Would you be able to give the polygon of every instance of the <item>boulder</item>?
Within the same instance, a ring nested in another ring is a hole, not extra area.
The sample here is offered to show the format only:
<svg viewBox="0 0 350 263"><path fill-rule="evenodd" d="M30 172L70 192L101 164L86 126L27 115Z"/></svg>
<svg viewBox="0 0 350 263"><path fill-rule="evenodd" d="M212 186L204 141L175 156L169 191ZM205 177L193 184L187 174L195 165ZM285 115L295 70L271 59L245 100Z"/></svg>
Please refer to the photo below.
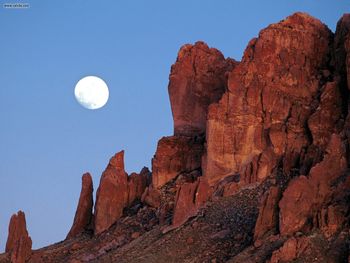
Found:
<svg viewBox="0 0 350 263"><path fill-rule="evenodd" d="M176 192L172 223L165 231L171 230L178 227L182 225L189 219L197 214L200 208L202 208L205 204L212 196L213 190L202 177L197 177L194 181L190 181L184 182L178 186L178 188Z"/></svg>
<svg viewBox="0 0 350 263"><path fill-rule="evenodd" d="M175 200L174 216L173 217L172 226L175 227L181 226L184 223L190 218L196 215L198 210L195 199L199 181L197 180L198 181L185 183L180 186L177 192Z"/></svg>
<svg viewBox="0 0 350 263"><path fill-rule="evenodd" d="M143 194L142 193L141 201L152 207L157 208L160 206L160 193L158 189L154 189L154 188L151 184L148 188L147 186L146 188Z"/></svg>
<svg viewBox="0 0 350 263"><path fill-rule="evenodd" d="M93 213L92 214L93 204L93 184L91 175L89 173L85 173L82 177L82 186L81 190L78 204L74 219L73 224L66 238L71 238L76 236L81 233L91 228Z"/></svg>

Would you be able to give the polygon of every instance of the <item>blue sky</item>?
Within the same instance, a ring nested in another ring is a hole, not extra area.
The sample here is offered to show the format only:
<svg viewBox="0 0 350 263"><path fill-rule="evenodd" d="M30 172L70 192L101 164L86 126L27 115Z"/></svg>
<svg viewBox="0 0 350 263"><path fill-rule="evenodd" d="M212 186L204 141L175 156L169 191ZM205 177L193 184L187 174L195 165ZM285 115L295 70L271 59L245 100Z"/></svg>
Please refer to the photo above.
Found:
<svg viewBox="0 0 350 263"><path fill-rule="evenodd" d="M12 2L1 0L0 15L0 198L0 251L4 250L10 216L21 208L26 214L28 229L33 241L33 247L38 248L64 239L72 223L80 191L81 175L86 171L92 172L95 190L97 189L100 176L112 155L121 149L125 149L125 164L128 172L139 171L144 166L149 166L158 140L163 136L172 135L173 125L167 89L169 71L181 45L201 40L222 51L224 55L239 60L249 40L270 23L274 23L297 11L307 12L323 21L334 31L337 21L343 13L350 11L348 2L343 0L305 0L301 1L241 0L192 0L170 1L159 0L99 1L83 0L67 1L21 1L31 4L29 9L4 9L2 4ZM110 98L106 106L93 112L82 107L74 99L74 87L77 81L87 75L96 75L104 79L110 88Z"/></svg>

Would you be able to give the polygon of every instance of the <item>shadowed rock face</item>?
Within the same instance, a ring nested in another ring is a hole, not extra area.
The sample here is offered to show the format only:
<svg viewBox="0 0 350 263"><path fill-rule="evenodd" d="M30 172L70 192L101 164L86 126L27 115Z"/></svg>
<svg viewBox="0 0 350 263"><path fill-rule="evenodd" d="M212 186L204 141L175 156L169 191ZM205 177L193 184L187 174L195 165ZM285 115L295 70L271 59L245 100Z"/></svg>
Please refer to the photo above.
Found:
<svg viewBox="0 0 350 263"><path fill-rule="evenodd" d="M347 76L347 78L343 79L345 86L350 87L350 82L349 75L350 71L349 67L350 63L350 56L348 55L350 50L350 39L348 35L350 31L350 14L344 14L337 24L336 31L334 39L334 52L333 65L341 76Z"/></svg>
<svg viewBox="0 0 350 263"><path fill-rule="evenodd" d="M188 44L183 46L180 50L175 64L172 64L168 87L171 105L174 121L174 135L183 135L187 136L200 135L205 134L207 111L210 104L218 101L227 88L227 73L231 71L236 64L235 60L229 59L225 59L221 52L214 48L210 48L203 42L198 42L193 45Z"/></svg>
<svg viewBox="0 0 350 263"><path fill-rule="evenodd" d="M91 228L92 219L93 213L92 215L93 203L93 184L91 175L89 173L85 173L82 177L82 187L77 208L72 227L68 233L67 238L71 238L83 232L89 228Z"/></svg>
<svg viewBox="0 0 350 263"><path fill-rule="evenodd" d="M136 199L139 200L141 199L142 195L146 188L148 184L148 181L151 175L150 170L146 167L145 167L141 170L140 174L134 173L131 174L128 178L128 205L131 205Z"/></svg>
<svg viewBox="0 0 350 263"><path fill-rule="evenodd" d="M32 241L28 234L26 227L26 222L25 215L21 210L16 214L12 215L9 226L9 232L5 251L10 253L11 263L23 263L29 259L32 253L31 249L32 245Z"/></svg>
<svg viewBox="0 0 350 263"><path fill-rule="evenodd" d="M322 161L312 168L308 177L302 176L296 178L291 181L283 194L283 196L279 204L280 210L280 231L282 235L289 235L305 228L310 219L312 219L325 203L328 203L332 193L331 186L335 179L343 175L347 167L347 162L345 156L345 146L338 135L333 135L327 149L327 153Z"/></svg>
<svg viewBox="0 0 350 263"><path fill-rule="evenodd" d="M332 200L347 187L346 182L340 183L337 188L334 183L341 177L347 174L348 167L347 154L348 145L344 136L349 131L345 124L344 131L338 134L333 134L328 144L322 161L312 167L308 176L302 176L292 179L284 193L279 205L280 209L280 232L284 235L289 235L299 231L311 228L310 224L316 225L323 231L326 236L329 236L342 226L347 208L342 206L340 201L332 205ZM336 87L331 88L326 86L321 96L320 105L314 116L318 113L324 117L319 121L318 130L325 129L322 133L314 132L313 135L314 141L318 142L326 137L325 133L330 132L334 124L334 118L330 116L338 113L335 107L335 103L332 98L338 98L338 106L347 103L346 84L347 75L345 69L349 65L348 60L346 45L350 35L350 15L344 15L338 23L334 39L334 55L335 67L337 70L334 74L338 80L339 90L342 92L344 101L339 100L339 93L335 93Z"/></svg>
<svg viewBox="0 0 350 263"><path fill-rule="evenodd" d="M106 169L103 173L101 177L100 184L96 194L95 214L94 216L95 224L94 226L95 234L98 234L106 230L122 216L124 207L126 207L128 200L128 176L124 169L124 151L121 151L111 158L109 163Z"/></svg>

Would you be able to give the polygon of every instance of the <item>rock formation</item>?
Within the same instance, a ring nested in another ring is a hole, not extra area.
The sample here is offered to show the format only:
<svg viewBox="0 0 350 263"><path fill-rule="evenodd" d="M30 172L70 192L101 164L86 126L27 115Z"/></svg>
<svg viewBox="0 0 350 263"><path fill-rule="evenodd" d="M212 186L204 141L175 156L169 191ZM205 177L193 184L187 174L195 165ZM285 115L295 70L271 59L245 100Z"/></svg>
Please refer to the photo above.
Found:
<svg viewBox="0 0 350 263"><path fill-rule="evenodd" d="M82 186L78 204L76 212L74 219L73 224L66 238L71 238L91 228L93 213L92 208L93 210L93 184L91 175L89 173L85 173L82 177Z"/></svg>
<svg viewBox="0 0 350 263"><path fill-rule="evenodd" d="M237 62L231 59L225 59L221 52L214 48L210 48L203 42L197 42L193 45L188 44L183 46L180 50L175 64L172 64L168 87L171 105L174 121L174 136L183 135L188 136L205 134L207 111L210 104L218 101L227 88L227 73L230 72Z"/></svg>
<svg viewBox="0 0 350 263"><path fill-rule="evenodd" d="M108 165L106 169L103 173L101 177L100 184L97 190L96 197L94 220L94 229L96 235L106 230L113 224L122 216L124 207L126 207L128 200L128 176L124 169L124 150L114 155L110 160Z"/></svg>
<svg viewBox="0 0 350 263"><path fill-rule="evenodd" d="M141 200L142 196L150 182L151 174L147 167L144 167L139 174L133 172L130 176L125 172L124 165L124 150L115 154L110 160L106 169L102 174L99 187L96 194L96 198L94 220L94 230L95 234L99 234L106 230L118 220L123 214L123 210L134 203L137 200Z"/></svg>
<svg viewBox="0 0 350 263"><path fill-rule="evenodd" d="M136 200L140 200L146 188L149 184L148 180L150 179L151 174L148 168L144 167L141 171L140 174L134 173L131 174L128 178L128 205L130 205Z"/></svg>
<svg viewBox="0 0 350 263"><path fill-rule="evenodd" d="M175 199L175 207L174 211L173 222L172 223L174 227L177 227L181 225L185 222L191 217L195 215L197 213L197 209L195 200L195 196L198 186L198 181L196 181L192 183L185 183L181 186L177 192L177 195Z"/></svg>
<svg viewBox="0 0 350 263"><path fill-rule="evenodd" d="M306 170L310 167L308 155L303 158L306 147L312 143L312 133L307 125L308 120L318 107L317 95L328 85L336 89L336 84L329 83L322 69L327 69L331 51L332 34L328 28L318 20L302 13L296 13L280 23L273 24L260 32L259 37L251 40L244 53L243 59L230 73L228 83L228 90L223 96L218 104L212 104L209 108L207 127L207 153L205 163L203 164L204 174L211 186L222 178L238 172L241 176L241 184L245 184L263 181L279 163L280 159L284 157L283 169L287 174L296 165ZM331 117L335 120L339 119L339 112L334 112ZM333 105L337 105L339 97L331 97ZM326 123L318 122L320 132ZM323 140L327 141L330 132L328 128L328 133Z"/></svg>
<svg viewBox="0 0 350 263"><path fill-rule="evenodd" d="M293 262L347 262L349 255L350 175L349 171L350 127L349 101L350 83L350 15L344 15L338 22L336 32L332 33L322 22L304 13L296 13L262 30L257 38L250 40L240 63L225 57L217 50L209 47L202 42L182 47L171 70L168 87L174 122L174 135L160 138L152 163L152 173L146 168L128 176L124 169L124 152L117 153L110 161L101 178L96 197L93 232L99 236L76 235L84 231L91 221L92 193L91 178L83 185L75 219L68 240L32 254L31 262L158 262ZM18 236L29 237L25 230L16 235L12 229L8 240L18 240ZM28 239L22 239L21 251L30 251ZM9 261L6 254L0 257L0 263ZM10 247L13 251L14 241L8 241Z"/></svg>
<svg viewBox="0 0 350 263"><path fill-rule="evenodd" d="M16 214L12 215L9 226L9 232L7 241L6 246L6 252L10 253L10 259L12 263L23 263L27 261L30 257L32 252L31 250L32 246L32 241L28 234L26 226L26 222L25 215L21 210Z"/></svg>
<svg viewBox="0 0 350 263"><path fill-rule="evenodd" d="M308 177L302 176L293 179L289 184L286 190L284 191L283 196L279 204L280 210L280 232L284 235L289 235L304 229L310 221L321 208L324 204L329 202L332 194L332 185L337 178L344 174L347 164L345 156L345 147L339 136L333 135L331 140L327 149L327 153L323 160L312 168Z"/></svg>
<svg viewBox="0 0 350 263"><path fill-rule="evenodd" d="M181 173L188 173L201 168L201 160L203 149L203 140L197 137L173 136L168 137L163 137L158 143L157 150L155 155L152 161L152 184L155 188L159 188L168 182L173 179Z"/></svg>
<svg viewBox="0 0 350 263"><path fill-rule="evenodd" d="M295 260L298 256L300 254L309 246L309 240L306 238L296 238L292 237L285 242L282 247L277 250L273 252L270 262L270 263L289 262Z"/></svg>
<svg viewBox="0 0 350 263"><path fill-rule="evenodd" d="M205 134L206 126L207 113L209 105L218 101L227 88L227 74L236 66L237 62L229 58L225 59L221 52L213 48L209 48L204 42L198 42L193 45L188 44L183 46L180 50L175 64L172 65L169 80L169 84L168 88L174 121L174 136L164 137L158 142L157 150L152 162L152 173L153 171L152 183L155 188L159 188L181 173L187 173L192 171L201 169L201 160L203 152L203 135Z"/></svg>
<svg viewBox="0 0 350 263"><path fill-rule="evenodd" d="M141 201L148 205L152 207L157 208L160 206L160 194L158 190L153 188L152 184L151 186L147 187L144 192L141 198Z"/></svg>
<svg viewBox="0 0 350 263"><path fill-rule="evenodd" d="M255 226L254 235L255 240L262 238L262 237L271 230L274 235L277 231L278 221L278 204L280 197L280 191L279 187L273 186L265 194L260 205L258 218Z"/></svg>

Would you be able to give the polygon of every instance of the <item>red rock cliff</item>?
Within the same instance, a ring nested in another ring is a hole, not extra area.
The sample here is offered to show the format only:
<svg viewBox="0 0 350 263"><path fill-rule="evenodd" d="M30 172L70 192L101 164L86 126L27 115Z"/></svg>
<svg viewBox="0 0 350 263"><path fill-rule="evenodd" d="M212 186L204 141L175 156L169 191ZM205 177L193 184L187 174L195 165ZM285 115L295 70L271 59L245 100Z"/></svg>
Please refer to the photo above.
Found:
<svg viewBox="0 0 350 263"><path fill-rule="evenodd" d="M328 79L328 70L331 52L332 34L328 28L318 20L304 13L296 13L283 21L271 25L260 32L259 37L251 40L244 53L242 62L229 73L228 90L223 96L218 104L212 104L209 109L206 134L207 144L207 154L203 165L204 175L208 181L212 185L222 178L237 173L241 175L241 184L246 184L263 181L279 163L282 157L284 173L289 173L292 168L297 166L306 171L310 167L310 163L317 162L319 155L307 151L309 145L314 144L313 152L318 153L324 149L334 128L335 123L339 118L339 92L337 81ZM323 109L322 104L332 105L331 109ZM321 93L321 102L317 99ZM328 118L325 123L322 118Z"/></svg>

